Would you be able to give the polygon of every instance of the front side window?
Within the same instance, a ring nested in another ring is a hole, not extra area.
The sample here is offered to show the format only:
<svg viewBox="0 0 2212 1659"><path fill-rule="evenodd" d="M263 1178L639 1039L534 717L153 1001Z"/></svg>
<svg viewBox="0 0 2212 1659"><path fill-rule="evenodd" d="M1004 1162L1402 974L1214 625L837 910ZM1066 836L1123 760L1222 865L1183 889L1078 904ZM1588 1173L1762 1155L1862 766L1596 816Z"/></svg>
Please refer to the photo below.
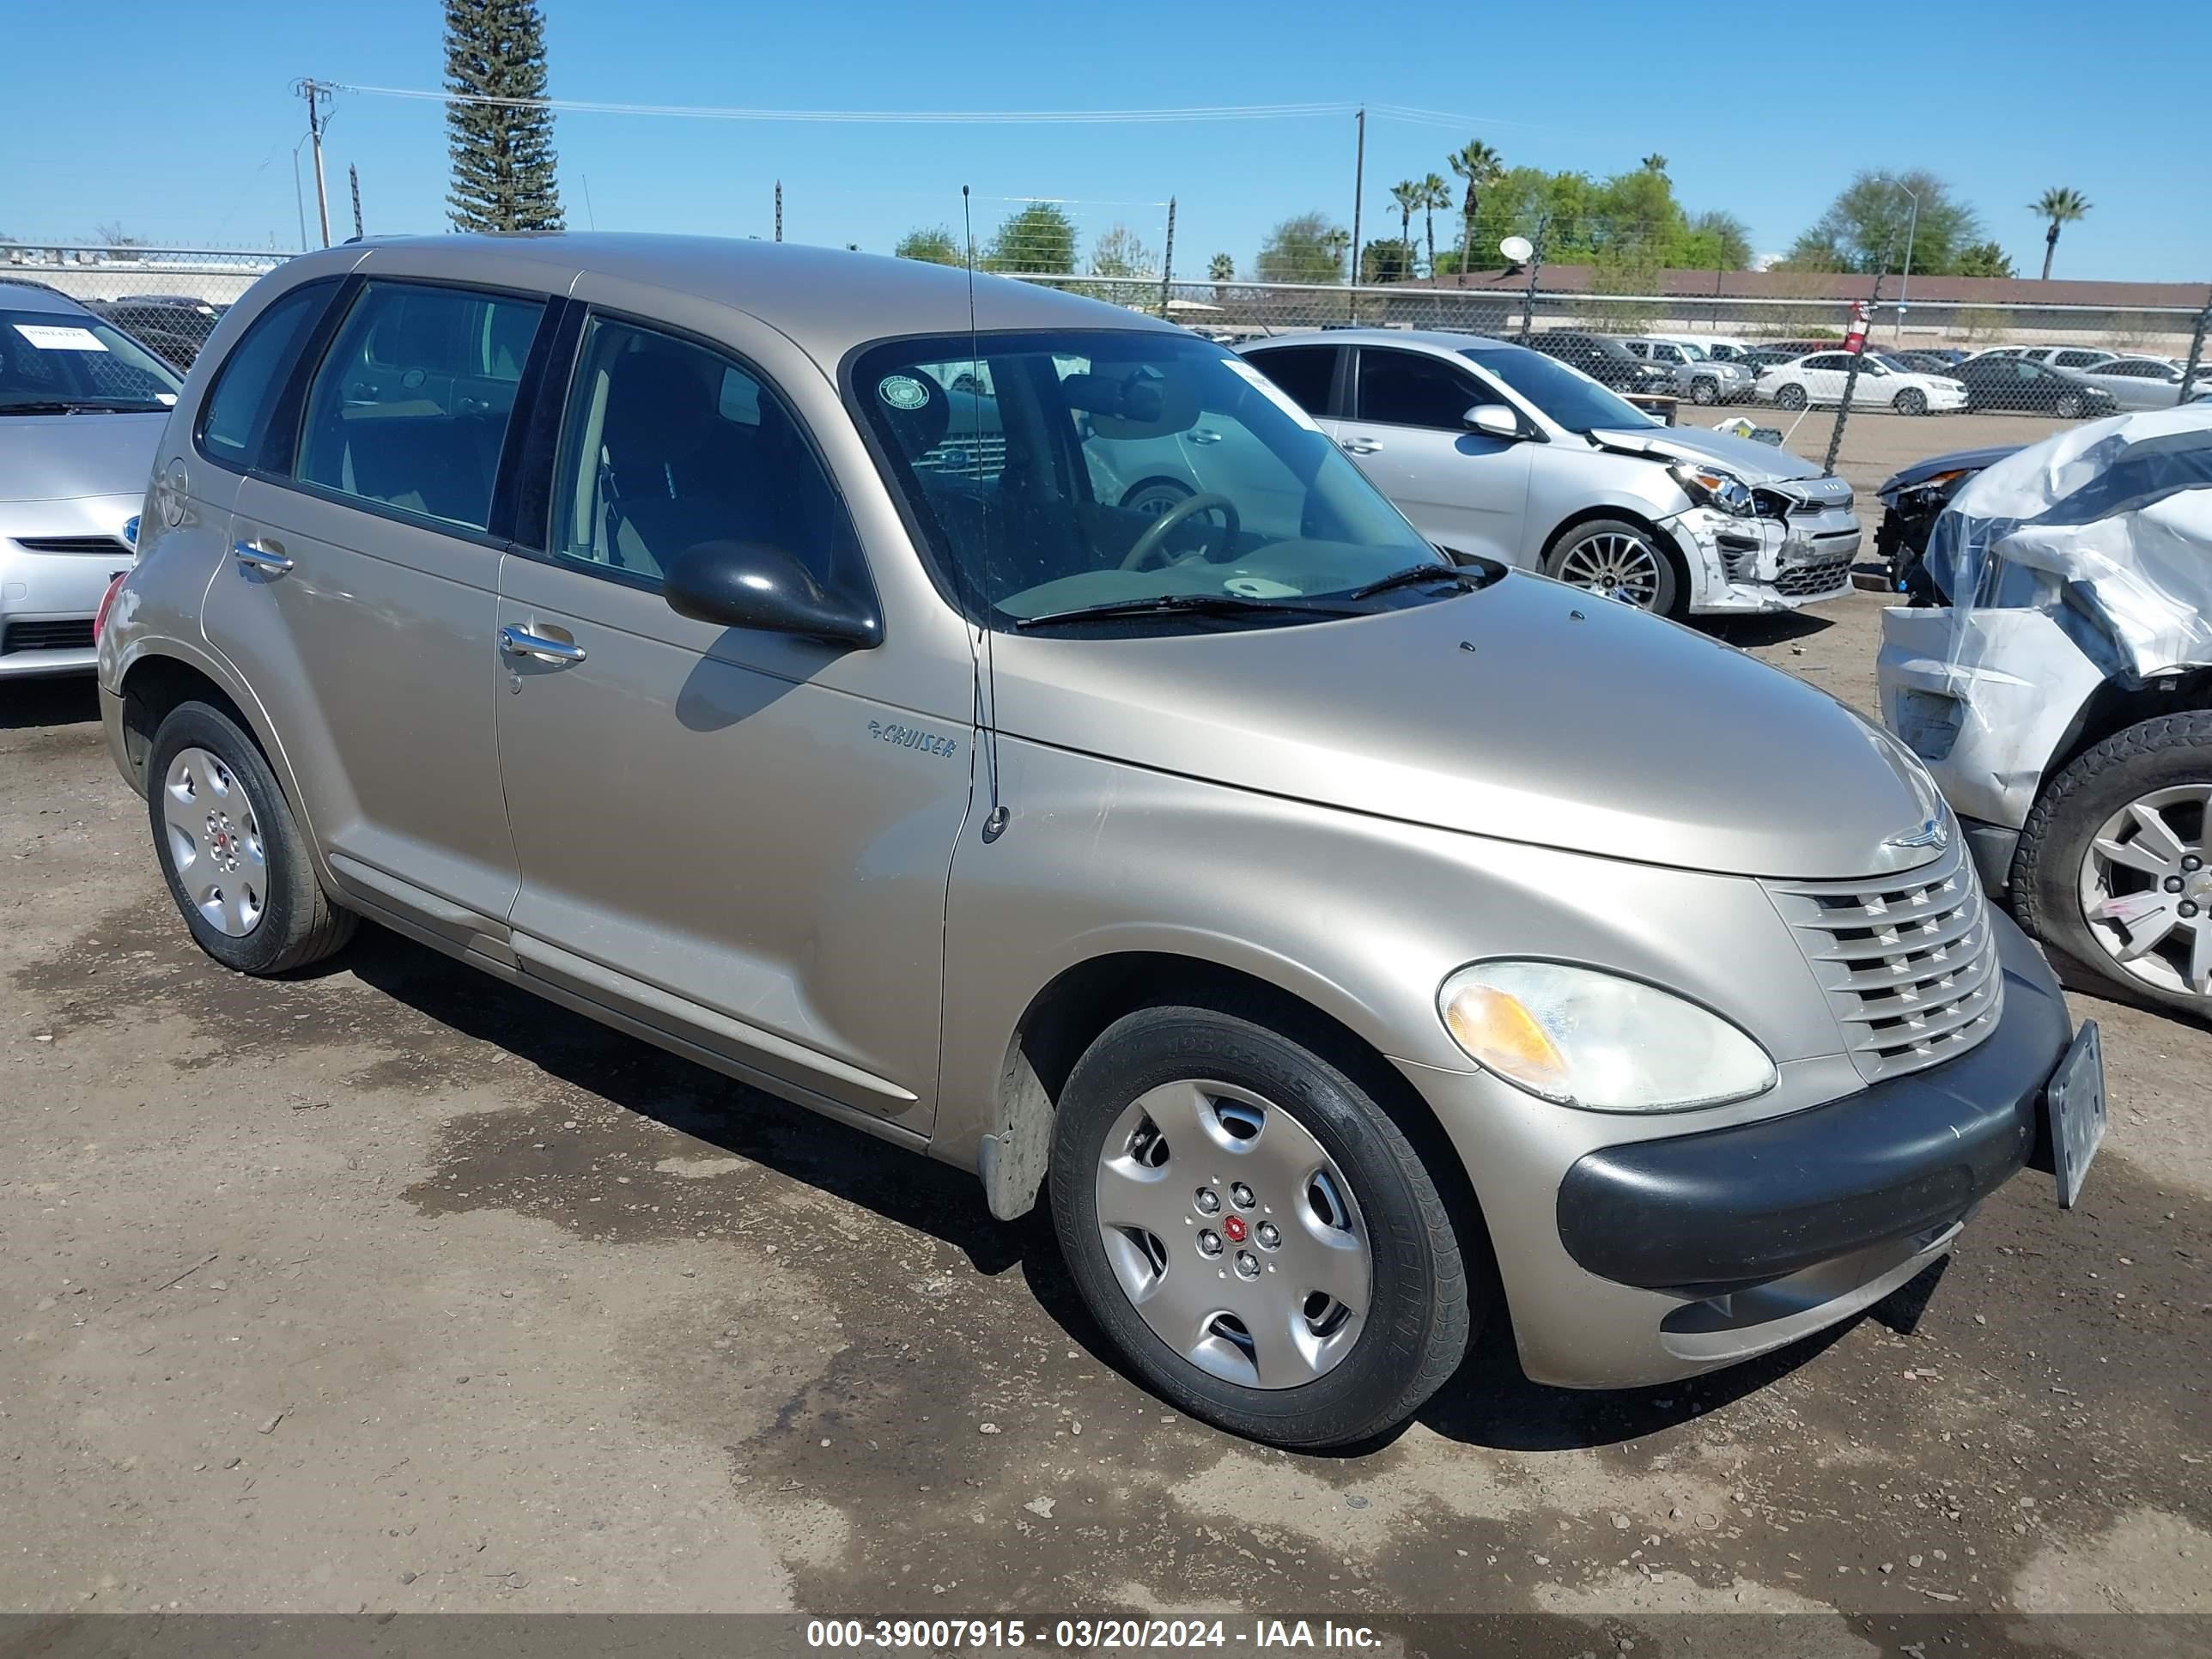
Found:
<svg viewBox="0 0 2212 1659"><path fill-rule="evenodd" d="M1209 628L1296 621L1437 597L1451 569L1259 368L1195 337L1158 331L1083 330L889 341L860 355L851 370L850 397L886 460L889 480L917 524L940 581L969 611L1010 628L1089 607L1172 601L1188 608L1145 626ZM1436 570L1438 582L1354 600L1352 590L1415 566ZM966 379L988 392L956 391Z"/></svg>
<svg viewBox="0 0 2212 1659"><path fill-rule="evenodd" d="M221 366L200 415L200 443L213 458L241 467L254 464L250 447L266 414L285 382L303 340L330 295L328 283L308 283L278 298L255 319Z"/></svg>
<svg viewBox="0 0 2212 1659"><path fill-rule="evenodd" d="M86 312L7 308L0 304L0 414L151 411L173 406L181 382L167 366L111 324Z"/></svg>
<svg viewBox="0 0 2212 1659"><path fill-rule="evenodd" d="M800 562L828 592L865 592L857 539L842 501L793 416L756 374L717 351L620 320L593 316L586 325L556 462L552 555L557 559L656 586L677 556L692 546L720 539L774 547Z"/></svg>
<svg viewBox="0 0 2212 1659"><path fill-rule="evenodd" d="M1437 359L1413 352L1363 348L1358 360L1358 417L1364 421L1460 432L1468 409L1489 400L1471 379Z"/></svg>
<svg viewBox="0 0 2212 1659"><path fill-rule="evenodd" d="M479 530L488 528L495 478L524 362L545 307L544 301L457 289L371 280L359 295L317 371L307 400L295 476L301 480L373 502Z"/></svg>

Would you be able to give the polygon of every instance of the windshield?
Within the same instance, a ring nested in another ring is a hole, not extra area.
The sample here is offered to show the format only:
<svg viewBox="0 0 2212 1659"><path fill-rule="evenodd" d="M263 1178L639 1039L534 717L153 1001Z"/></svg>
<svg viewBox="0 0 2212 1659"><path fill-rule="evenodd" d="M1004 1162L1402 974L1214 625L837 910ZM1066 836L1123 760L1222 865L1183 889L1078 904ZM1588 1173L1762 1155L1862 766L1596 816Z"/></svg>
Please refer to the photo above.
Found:
<svg viewBox="0 0 2212 1659"><path fill-rule="evenodd" d="M0 413L9 410L155 410L173 404L180 382L167 367L109 323L81 313L0 309Z"/></svg>
<svg viewBox="0 0 2212 1659"><path fill-rule="evenodd" d="M1677 348L1688 361L1700 362L1708 360L1708 355L1704 349L1693 343L1685 342L1677 343Z"/></svg>
<svg viewBox="0 0 2212 1659"><path fill-rule="evenodd" d="M1596 429L1637 428L1660 424L1585 374L1556 359L1525 348L1502 343L1492 346L1464 349L1464 356L1534 405L1548 418L1566 429L1585 434Z"/></svg>
<svg viewBox="0 0 2212 1659"><path fill-rule="evenodd" d="M907 338L872 348L854 363L851 395L873 431L945 586L971 613L1000 626L1091 607L1174 599L1177 626L1302 620L1447 596L1419 588L1314 607L1417 564L1452 570L1297 406L1254 366L1193 335L1135 329Z"/></svg>

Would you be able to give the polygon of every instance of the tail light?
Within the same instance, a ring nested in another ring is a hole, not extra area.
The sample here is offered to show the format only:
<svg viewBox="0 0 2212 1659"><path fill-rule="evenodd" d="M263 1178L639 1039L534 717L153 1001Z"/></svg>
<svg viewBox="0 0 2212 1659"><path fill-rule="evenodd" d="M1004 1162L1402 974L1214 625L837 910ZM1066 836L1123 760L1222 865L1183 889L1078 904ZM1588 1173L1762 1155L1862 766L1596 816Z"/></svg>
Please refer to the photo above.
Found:
<svg viewBox="0 0 2212 1659"><path fill-rule="evenodd" d="M93 636L96 645L103 634L111 609L121 586L130 573L126 571L117 573L111 580L97 607L93 623Z"/></svg>

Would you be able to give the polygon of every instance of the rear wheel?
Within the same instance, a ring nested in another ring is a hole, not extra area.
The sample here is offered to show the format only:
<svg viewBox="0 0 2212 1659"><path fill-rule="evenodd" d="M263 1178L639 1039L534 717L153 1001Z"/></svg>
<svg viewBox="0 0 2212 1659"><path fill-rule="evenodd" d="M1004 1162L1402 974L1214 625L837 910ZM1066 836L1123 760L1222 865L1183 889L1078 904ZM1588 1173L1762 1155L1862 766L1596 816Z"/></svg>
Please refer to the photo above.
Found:
<svg viewBox="0 0 2212 1659"><path fill-rule="evenodd" d="M1893 407L1899 414L1913 416L1924 416L1928 411L1929 405L1925 393L1917 388L1907 388L1899 392L1893 400Z"/></svg>
<svg viewBox="0 0 2212 1659"><path fill-rule="evenodd" d="M1376 1099L1330 1061L1268 1026L1210 1008L1168 1005L1139 1010L1115 1023L1085 1052L1060 1094L1051 1170L1051 1205L1060 1247L1088 1308L1145 1381L1182 1410L1233 1431L1285 1447L1317 1448L1366 1441L1401 1425L1452 1374L1471 1336L1470 1283L1445 1204L1420 1157Z"/></svg>
<svg viewBox="0 0 2212 1659"><path fill-rule="evenodd" d="M162 875L198 945L214 959L243 973L270 975L303 966L337 951L351 935L356 918L331 903L315 877L307 845L272 772L254 741L226 714L206 702L189 702L178 706L162 720L151 742L146 771L150 826Z"/></svg>
<svg viewBox="0 0 2212 1659"><path fill-rule="evenodd" d="M2212 712L2198 711L2143 721L2094 745L2058 774L2039 798L2023 830L2011 877L2014 908L2024 927L2125 994L2201 1017L2212 1015Z"/></svg>
<svg viewBox="0 0 2212 1659"><path fill-rule="evenodd" d="M2079 393L2069 392L2059 394L2055 405L2055 413L2063 418L2073 419L2080 417L2085 411L2085 402Z"/></svg>
<svg viewBox="0 0 2212 1659"><path fill-rule="evenodd" d="M1597 520L1571 526L1555 539L1543 557L1543 574L1594 593L1664 616L1679 616L1685 599L1674 562L1650 531L1626 520Z"/></svg>
<svg viewBox="0 0 2212 1659"><path fill-rule="evenodd" d="M1192 496L1194 492L1189 486L1171 478L1156 477L1144 480L1130 488L1122 497L1120 505L1125 509L1139 512L1148 518L1158 518Z"/></svg>
<svg viewBox="0 0 2212 1659"><path fill-rule="evenodd" d="M1793 412L1802 410L1807 407L1808 398L1804 386L1796 383L1788 383L1778 388L1775 395L1775 403L1778 408Z"/></svg>

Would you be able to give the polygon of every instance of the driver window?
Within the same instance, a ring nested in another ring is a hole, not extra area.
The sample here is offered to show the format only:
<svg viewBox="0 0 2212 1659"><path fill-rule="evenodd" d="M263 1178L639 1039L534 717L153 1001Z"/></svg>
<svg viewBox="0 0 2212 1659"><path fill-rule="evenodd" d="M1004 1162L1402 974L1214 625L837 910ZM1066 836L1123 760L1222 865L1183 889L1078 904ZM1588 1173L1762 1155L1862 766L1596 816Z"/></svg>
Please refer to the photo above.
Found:
<svg viewBox="0 0 2212 1659"><path fill-rule="evenodd" d="M860 577L858 544L842 503L792 414L753 372L701 345L596 315L586 325L564 421L556 476L556 506L551 546L556 560L657 586L671 561L689 547L714 539L774 546L797 559L829 591L849 586Z"/></svg>
<svg viewBox="0 0 2212 1659"><path fill-rule="evenodd" d="M1470 380L1434 358L1400 350L1362 349L1358 354L1357 406L1360 420L1461 433L1464 428L1464 415L1474 405L1491 400Z"/></svg>

